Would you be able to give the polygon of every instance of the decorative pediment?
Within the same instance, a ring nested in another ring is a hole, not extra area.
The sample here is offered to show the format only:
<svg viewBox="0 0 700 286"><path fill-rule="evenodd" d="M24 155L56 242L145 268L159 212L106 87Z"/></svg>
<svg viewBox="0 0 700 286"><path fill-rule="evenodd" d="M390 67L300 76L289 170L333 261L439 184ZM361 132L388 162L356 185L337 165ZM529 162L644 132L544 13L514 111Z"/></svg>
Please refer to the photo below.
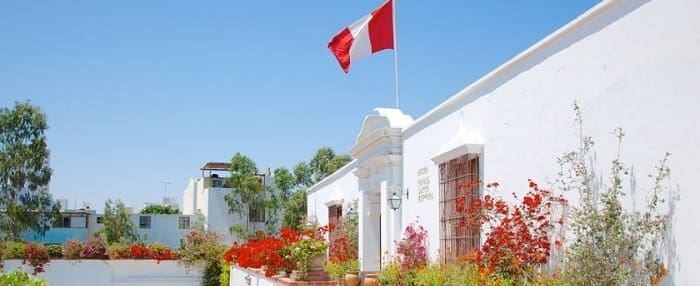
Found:
<svg viewBox="0 0 700 286"><path fill-rule="evenodd" d="M375 108L374 113L365 117L362 128L357 137L356 145L359 145L372 134L379 130L388 129L390 128L403 129L409 126L413 123L413 119L411 116L404 114L401 110L392 108Z"/></svg>
<svg viewBox="0 0 700 286"><path fill-rule="evenodd" d="M463 111L459 111L460 119L456 134L452 137L450 141L441 147L439 151L430 158L437 165L466 154L479 154L483 153L483 140L465 129L463 125L464 117Z"/></svg>

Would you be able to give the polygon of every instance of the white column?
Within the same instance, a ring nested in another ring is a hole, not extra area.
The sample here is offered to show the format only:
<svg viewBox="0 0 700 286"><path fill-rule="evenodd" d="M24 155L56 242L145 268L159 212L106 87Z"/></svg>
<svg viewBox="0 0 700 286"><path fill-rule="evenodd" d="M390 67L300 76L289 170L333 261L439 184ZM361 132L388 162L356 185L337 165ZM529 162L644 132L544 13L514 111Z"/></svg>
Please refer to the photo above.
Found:
<svg viewBox="0 0 700 286"><path fill-rule="evenodd" d="M379 270L380 256L380 223L379 194L367 178L359 178L360 196L358 206L359 228L359 249L360 271L365 272L374 272Z"/></svg>

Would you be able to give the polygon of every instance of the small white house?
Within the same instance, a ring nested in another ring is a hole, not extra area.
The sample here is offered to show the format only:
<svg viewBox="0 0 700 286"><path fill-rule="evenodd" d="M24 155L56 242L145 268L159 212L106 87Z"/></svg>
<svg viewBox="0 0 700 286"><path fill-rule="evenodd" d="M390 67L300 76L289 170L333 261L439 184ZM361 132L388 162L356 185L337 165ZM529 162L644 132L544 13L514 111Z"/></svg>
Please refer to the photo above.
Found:
<svg viewBox="0 0 700 286"><path fill-rule="evenodd" d="M698 285L700 280L692 271L700 266L700 225L694 211L700 195L693 191L695 175L700 174L700 153L695 146L700 140L697 109L700 105L700 0L608 0L601 3L472 84L414 121L399 110L379 108L365 119L351 153L355 161L309 189L308 216L315 216L320 223L328 223L328 206L347 203L351 199L359 199L361 267L363 271L379 270L381 257L394 252L394 241L401 238L404 227L417 219L428 229L428 251L432 258L461 254L484 241L479 232L457 233L451 231L449 200L458 183L476 179L499 182L506 195L515 192L521 195L527 191L527 179L533 179L544 186L558 175L557 157L577 147L579 139L572 106L575 101L581 106L583 117L583 132L595 139L596 171L604 175L617 152L617 140L612 132L618 126L626 133L622 145L622 159L631 170L630 182L626 182L634 192L632 201L644 201L644 192L653 184L647 177L667 151L672 154L669 164L671 175L667 200L671 217L670 244L666 250L672 285ZM387 200L394 196L402 199L401 207L392 211ZM569 195L572 204L576 204L576 196Z"/></svg>
<svg viewBox="0 0 700 286"><path fill-rule="evenodd" d="M222 236L224 243L229 244L233 243L237 239L230 231L230 227L239 224L244 224L249 223L253 229L259 229L264 230L267 217L264 209L255 209L251 208L249 211L249 217L245 218L238 215L229 213L229 208L225 200L225 195L231 191L230 186L226 185L226 180L231 168L231 164L222 162L208 162L201 168L202 176L190 179L184 193L182 214L189 215L203 215L205 227L209 230L214 231ZM265 186L274 186L274 177L269 172L258 174Z"/></svg>

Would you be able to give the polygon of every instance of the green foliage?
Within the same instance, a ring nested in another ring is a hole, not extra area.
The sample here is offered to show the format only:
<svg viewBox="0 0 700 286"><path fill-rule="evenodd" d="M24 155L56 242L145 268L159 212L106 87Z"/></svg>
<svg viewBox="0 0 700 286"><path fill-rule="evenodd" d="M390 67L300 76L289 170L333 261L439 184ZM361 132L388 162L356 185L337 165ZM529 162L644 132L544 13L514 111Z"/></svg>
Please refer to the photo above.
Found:
<svg viewBox="0 0 700 286"><path fill-rule="evenodd" d="M180 210L177 208L172 206L166 205L148 205L139 212L142 214L179 214Z"/></svg>
<svg viewBox="0 0 700 286"><path fill-rule="evenodd" d="M220 278L222 270L221 263L220 259L215 261L210 261L205 265L202 278L201 286L221 286Z"/></svg>
<svg viewBox="0 0 700 286"><path fill-rule="evenodd" d="M7 286L43 286L47 285L45 279L31 276L28 273L27 274L21 266L17 269L9 272L4 273L0 273L0 285Z"/></svg>
<svg viewBox="0 0 700 286"><path fill-rule="evenodd" d="M296 184L296 180L293 174L286 168L281 167L274 170L273 172L275 179L275 185L280 192L281 197L282 201L286 201L291 194L292 189Z"/></svg>
<svg viewBox="0 0 700 286"><path fill-rule="evenodd" d="M61 245L50 245L46 248L48 249L48 253L51 258L59 258L63 257L63 249Z"/></svg>
<svg viewBox="0 0 700 286"><path fill-rule="evenodd" d="M22 242L10 241L5 244L5 248L2 254L3 254L2 258L3 260L8 259L23 259L25 256L26 244Z"/></svg>
<svg viewBox="0 0 700 286"><path fill-rule="evenodd" d="M33 230L40 236L44 235L58 215L60 207L53 200L47 189L52 173L48 165L49 152L46 140L45 132L48 128L46 117L40 109L28 103L22 103L16 102L14 108L0 108L0 203L3 207L0 217L0 235L9 240L18 240L21 233L27 230Z"/></svg>
<svg viewBox="0 0 700 286"><path fill-rule="evenodd" d="M107 250L107 255L108 255L110 259L126 259L131 257L131 246L130 244L122 243L115 243L111 245L110 244Z"/></svg>
<svg viewBox="0 0 700 286"><path fill-rule="evenodd" d="M84 246L82 242L77 240L69 240L64 243L63 248L63 252L65 260L66 259L79 259L84 248Z"/></svg>
<svg viewBox="0 0 700 286"><path fill-rule="evenodd" d="M447 284L447 277L446 273L441 266L436 264L432 264L424 268L417 272L413 280L415 285L430 286L443 286Z"/></svg>
<svg viewBox="0 0 700 286"><path fill-rule="evenodd" d="M342 279L347 273L352 272L359 272L359 260L353 259L354 260L347 261L343 263L334 263L330 261L326 262L324 266L324 270L331 278L338 279Z"/></svg>
<svg viewBox="0 0 700 286"><path fill-rule="evenodd" d="M110 199L105 202L105 205L103 219L103 227L100 231L100 233L108 244L119 243L132 243L138 241L138 234L136 228L129 215L124 204L120 199L114 202Z"/></svg>
<svg viewBox="0 0 700 286"><path fill-rule="evenodd" d="M222 260L220 263L221 268L221 272L219 280L219 286L229 286L230 284L230 266L227 262Z"/></svg>
<svg viewBox="0 0 700 286"><path fill-rule="evenodd" d="M285 210L282 223L282 227L288 227L292 228L296 230L300 230L300 226L306 215L307 209L306 190L301 189L293 193L289 200L284 203L284 208Z"/></svg>
<svg viewBox="0 0 700 286"><path fill-rule="evenodd" d="M231 187L231 191L225 195L225 200L229 208L229 213L236 214L245 221L245 226L232 227L231 231L236 234L239 238L244 239L253 234L254 230L249 222L250 208L265 209L268 202L268 193L259 176L257 167L254 161L242 154L236 153L231 161L231 171L228 179L228 183Z"/></svg>
<svg viewBox="0 0 700 286"><path fill-rule="evenodd" d="M329 261L324 265L324 271L328 274L330 278L337 279L342 279L345 275L347 271L343 264L341 263L333 263Z"/></svg>
<svg viewBox="0 0 700 286"><path fill-rule="evenodd" d="M347 155L343 155L337 156L332 148L328 147L323 147L318 149L310 161L308 165L313 173L314 184L315 183L319 182L329 175L333 173L351 161L353 161L351 157Z"/></svg>
<svg viewBox="0 0 700 286"><path fill-rule="evenodd" d="M559 161L562 170L557 181L561 189L568 191L577 191L580 196L579 206L573 210L571 227L575 239L567 250L562 273L565 280L574 285L657 285L666 274L666 270L660 256L666 225L665 215L657 212L657 205L663 202L659 194L665 190L662 184L668 176L670 171L666 165L668 153L656 168L657 173L649 176L654 180L645 210L639 212L632 212L623 208L621 198L626 194L623 182L630 179L628 169L621 161L619 144L617 157L612 161L609 187L598 183L590 162L593 141L580 132L581 146L576 150L565 154ZM614 132L620 144L625 134L618 128ZM575 105L577 124L582 125L580 109Z"/></svg>
<svg viewBox="0 0 700 286"><path fill-rule="evenodd" d="M225 247L219 240L219 236L215 232L193 230L185 236L185 239L180 248L180 260L186 268L190 268L194 266L203 267L204 271L202 285L219 286L219 280L221 268L220 263Z"/></svg>
<svg viewBox="0 0 700 286"><path fill-rule="evenodd" d="M293 171L295 177L296 185L308 188L314 184L313 177L313 170L303 160L294 166Z"/></svg>
<svg viewBox="0 0 700 286"><path fill-rule="evenodd" d="M400 263L396 261L392 261L382 266L382 267L377 274L378 282L384 285L391 284L397 284L401 276L400 269Z"/></svg>

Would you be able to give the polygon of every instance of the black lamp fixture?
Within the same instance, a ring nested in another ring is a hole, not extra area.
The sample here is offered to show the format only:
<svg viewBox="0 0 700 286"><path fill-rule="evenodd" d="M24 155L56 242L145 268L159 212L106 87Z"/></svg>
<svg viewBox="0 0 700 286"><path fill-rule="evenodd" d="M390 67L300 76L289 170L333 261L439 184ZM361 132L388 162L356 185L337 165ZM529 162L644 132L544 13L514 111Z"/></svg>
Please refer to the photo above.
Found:
<svg viewBox="0 0 700 286"><path fill-rule="evenodd" d="M358 214L356 210L355 209L351 207L348 212L347 211L346 218L349 220L356 220L358 218Z"/></svg>
<svg viewBox="0 0 700 286"><path fill-rule="evenodd" d="M395 211L401 207L402 200L401 196L397 195L396 191L395 193L394 191L392 195L388 200L388 202L391 209Z"/></svg>

